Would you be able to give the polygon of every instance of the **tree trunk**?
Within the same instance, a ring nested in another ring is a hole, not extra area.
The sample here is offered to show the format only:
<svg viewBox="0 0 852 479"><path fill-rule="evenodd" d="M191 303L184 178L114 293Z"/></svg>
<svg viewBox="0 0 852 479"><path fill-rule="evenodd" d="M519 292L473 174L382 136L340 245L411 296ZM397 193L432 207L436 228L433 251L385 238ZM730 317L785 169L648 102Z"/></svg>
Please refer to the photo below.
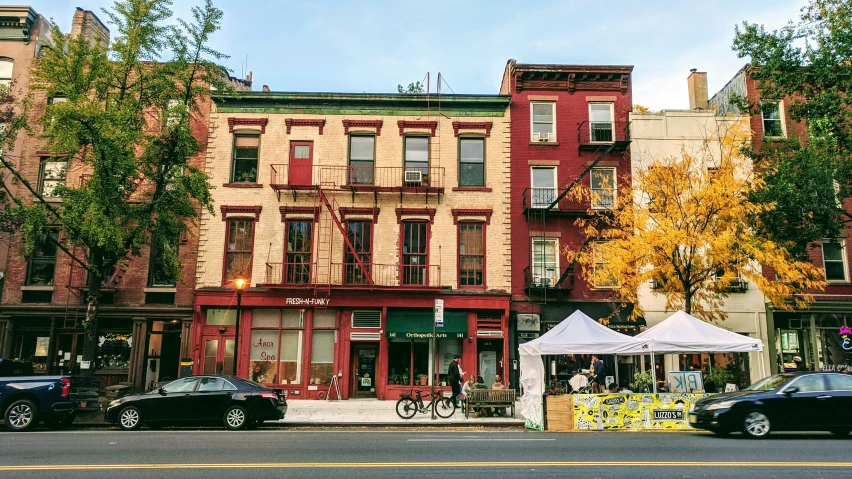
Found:
<svg viewBox="0 0 852 479"><path fill-rule="evenodd" d="M98 332L99 297L101 288L101 278L90 272L88 274L88 283L87 308L84 326L85 332L82 357L83 361L89 361L89 369L80 369L80 374L85 377L90 377L94 375L96 364L96 360L99 337Z"/></svg>
<svg viewBox="0 0 852 479"><path fill-rule="evenodd" d="M686 293L685 296L684 308L684 312L691 315L692 303L692 296L694 296L690 293Z"/></svg>

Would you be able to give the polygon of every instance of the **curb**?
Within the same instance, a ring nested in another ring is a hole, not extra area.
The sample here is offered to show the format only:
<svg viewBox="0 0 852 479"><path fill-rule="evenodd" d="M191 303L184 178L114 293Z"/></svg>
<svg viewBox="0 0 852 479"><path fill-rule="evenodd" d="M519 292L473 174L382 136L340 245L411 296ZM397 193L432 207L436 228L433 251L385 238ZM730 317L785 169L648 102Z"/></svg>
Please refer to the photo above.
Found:
<svg viewBox="0 0 852 479"><path fill-rule="evenodd" d="M524 428L524 423L510 422L467 423L443 423L431 422L406 422L402 423L394 422L359 423L347 422L327 422L305 423L285 423L271 422L263 423L260 427L264 429L312 429L335 428L433 428L458 429L481 428ZM112 428L119 429L116 425L109 423L73 423L70 429L108 429ZM175 426L182 428L211 427L210 426ZM171 426L164 426L165 429Z"/></svg>

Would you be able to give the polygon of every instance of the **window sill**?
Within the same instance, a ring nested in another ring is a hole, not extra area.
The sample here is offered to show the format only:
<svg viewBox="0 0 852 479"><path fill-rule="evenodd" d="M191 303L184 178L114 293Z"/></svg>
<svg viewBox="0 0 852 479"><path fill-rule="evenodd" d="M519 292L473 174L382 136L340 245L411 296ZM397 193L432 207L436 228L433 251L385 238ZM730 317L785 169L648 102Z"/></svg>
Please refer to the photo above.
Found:
<svg viewBox="0 0 852 479"><path fill-rule="evenodd" d="M762 138L766 141L782 141L787 139L786 136L765 136Z"/></svg>
<svg viewBox="0 0 852 479"><path fill-rule="evenodd" d="M176 293L178 288L174 287L148 287L143 289L143 293Z"/></svg>
<svg viewBox="0 0 852 479"><path fill-rule="evenodd" d="M852 285L852 282L846 281L842 281L828 280L826 281L828 286L847 286Z"/></svg>
<svg viewBox="0 0 852 479"><path fill-rule="evenodd" d="M485 286L460 286L456 289L461 290L485 291L486 290Z"/></svg>
<svg viewBox="0 0 852 479"><path fill-rule="evenodd" d="M226 183L222 185L224 186L222 187L234 188L263 188L263 184L255 183Z"/></svg>
<svg viewBox="0 0 852 479"><path fill-rule="evenodd" d="M55 285L30 285L28 286L21 286L21 291L55 291Z"/></svg>
<svg viewBox="0 0 852 479"><path fill-rule="evenodd" d="M492 188L488 187L454 187L453 186L452 191L457 192L455 191L462 192L492 192Z"/></svg>
<svg viewBox="0 0 852 479"><path fill-rule="evenodd" d="M536 142L532 142L532 141L528 144L531 146L559 146L559 143L554 141L546 142L540 142L542 141Z"/></svg>

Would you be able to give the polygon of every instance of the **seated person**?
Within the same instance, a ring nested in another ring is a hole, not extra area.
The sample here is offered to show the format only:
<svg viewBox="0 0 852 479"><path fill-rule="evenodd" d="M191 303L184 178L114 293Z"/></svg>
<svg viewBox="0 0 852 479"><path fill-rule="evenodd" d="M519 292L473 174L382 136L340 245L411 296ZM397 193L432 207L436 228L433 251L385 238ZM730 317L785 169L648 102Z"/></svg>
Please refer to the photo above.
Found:
<svg viewBox="0 0 852 479"><path fill-rule="evenodd" d="M633 391L629 389L627 384L626 382L622 382L621 387L620 385L619 393L631 394L634 392Z"/></svg>
<svg viewBox="0 0 852 479"><path fill-rule="evenodd" d="M619 389L618 385L614 382L611 382L608 388L608 392L612 394L619 393Z"/></svg>
<svg viewBox="0 0 852 479"><path fill-rule="evenodd" d="M501 376L497 375L492 386L492 389L497 390L505 390L509 388L502 382ZM496 414L499 415L506 415L506 407L498 407L496 408L490 408L490 413L492 416Z"/></svg>
<svg viewBox="0 0 852 479"><path fill-rule="evenodd" d="M468 381L465 382L462 389L462 395L465 400L465 407L467 407L467 399L469 396L472 389L486 389L487 387L482 383L477 382L477 376L471 375ZM475 417L480 416L481 408L477 407L472 409Z"/></svg>

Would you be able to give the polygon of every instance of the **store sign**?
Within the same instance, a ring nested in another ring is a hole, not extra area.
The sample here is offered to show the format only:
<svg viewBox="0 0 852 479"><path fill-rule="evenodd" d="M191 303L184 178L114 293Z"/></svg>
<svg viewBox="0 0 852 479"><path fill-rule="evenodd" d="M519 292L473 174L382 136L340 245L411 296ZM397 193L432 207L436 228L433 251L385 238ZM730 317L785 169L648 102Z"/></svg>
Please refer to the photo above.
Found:
<svg viewBox="0 0 852 479"><path fill-rule="evenodd" d="M294 298L286 298L285 304L289 306L330 306L330 298Z"/></svg>
<svg viewBox="0 0 852 479"><path fill-rule="evenodd" d="M653 414L653 419L656 421L670 421L674 420L679 421L684 421L683 410L654 409Z"/></svg>
<svg viewBox="0 0 852 479"><path fill-rule="evenodd" d="M434 334L430 332L388 332L386 337L390 338L423 339L435 338L440 339L464 339L468 333L462 332L456 332L450 333L442 332L438 332Z"/></svg>
<svg viewBox="0 0 852 479"><path fill-rule="evenodd" d="M839 331L840 346L844 351L848 351L852 352L852 330L847 326L842 326Z"/></svg>
<svg viewBox="0 0 852 479"><path fill-rule="evenodd" d="M435 327L444 327L444 299L434 299L434 305Z"/></svg>

